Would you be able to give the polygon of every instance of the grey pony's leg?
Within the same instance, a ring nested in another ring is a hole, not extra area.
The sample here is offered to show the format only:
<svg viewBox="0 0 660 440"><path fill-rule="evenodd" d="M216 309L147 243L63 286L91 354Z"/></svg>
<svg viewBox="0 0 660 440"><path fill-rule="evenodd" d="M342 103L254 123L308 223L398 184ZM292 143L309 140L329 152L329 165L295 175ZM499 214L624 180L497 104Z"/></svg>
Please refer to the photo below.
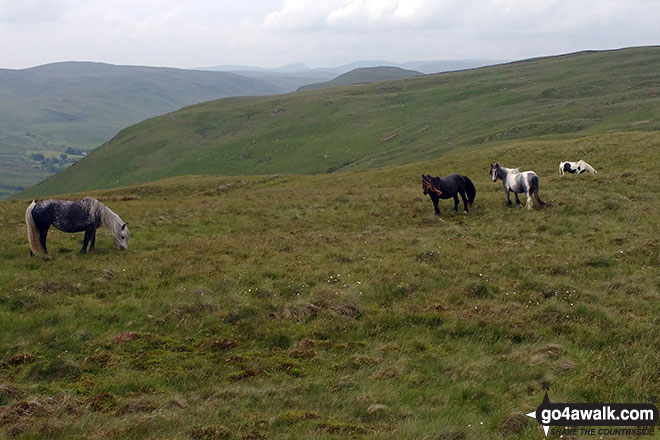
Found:
<svg viewBox="0 0 660 440"><path fill-rule="evenodd" d="M89 246L89 251L93 250L95 246L96 228L94 228L91 234L91 236Z"/></svg>
<svg viewBox="0 0 660 440"><path fill-rule="evenodd" d="M89 243L96 228L92 227L85 230L85 233L82 247L80 251L81 254L85 254L87 250L88 243Z"/></svg>
<svg viewBox="0 0 660 440"><path fill-rule="evenodd" d="M505 186L504 188L505 195L506 201L506 206L511 206L512 202L511 203L509 192L510 194L510 190L508 190Z"/></svg>
<svg viewBox="0 0 660 440"><path fill-rule="evenodd" d="M38 228L39 236L40 243L43 249L46 254L48 253L46 245L46 241L49 228L50 227L44 227L46 228L40 227L42 228Z"/></svg>
<svg viewBox="0 0 660 440"><path fill-rule="evenodd" d="M522 204L521 203L518 196L518 193L514 193L515 195L516 203L518 206Z"/></svg>

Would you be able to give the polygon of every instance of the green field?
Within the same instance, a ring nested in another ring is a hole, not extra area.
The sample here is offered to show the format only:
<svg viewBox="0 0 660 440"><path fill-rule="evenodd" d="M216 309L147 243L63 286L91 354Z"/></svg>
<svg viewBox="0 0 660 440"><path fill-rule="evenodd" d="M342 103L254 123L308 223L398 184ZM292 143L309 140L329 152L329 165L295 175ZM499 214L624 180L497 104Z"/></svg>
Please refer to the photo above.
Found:
<svg viewBox="0 0 660 440"><path fill-rule="evenodd" d="M660 130L660 46L604 52L587 52L402 80L266 97L230 98L188 107L144 122L121 131L115 138L75 165L21 194L24 198L129 185L180 175L234 175L282 173L309 174L357 170L435 159L456 148L478 149L519 139L545 138L564 139L624 130Z"/></svg>
<svg viewBox="0 0 660 440"><path fill-rule="evenodd" d="M660 390L659 316L660 134L653 131L627 131L561 140L522 140L474 150L459 148L438 160L372 170L305 176L285 174L239 177L182 176L142 185L92 193L127 220L133 238L127 251L120 253L100 230L95 252L78 256L81 236L50 232L50 258L29 257L23 217L28 201L0 201L0 286L0 438L231 439L543 439L542 427L523 415L542 403L541 383L551 383L550 397L555 402L649 402ZM506 209L500 184L489 181L488 164L493 162L538 172L541 197L552 206L542 210ZM468 175L477 187L476 203L469 214L450 212L451 201L441 202L441 217L434 216L431 201L421 193L421 174L446 175L453 171ZM558 162L584 158L600 172L595 176L558 176Z"/></svg>

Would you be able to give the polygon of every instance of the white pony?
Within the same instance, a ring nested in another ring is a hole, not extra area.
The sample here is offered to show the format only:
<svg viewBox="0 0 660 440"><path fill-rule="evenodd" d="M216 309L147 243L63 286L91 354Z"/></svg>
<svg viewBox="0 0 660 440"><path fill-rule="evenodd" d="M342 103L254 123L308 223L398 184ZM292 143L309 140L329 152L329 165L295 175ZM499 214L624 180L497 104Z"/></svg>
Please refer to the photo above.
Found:
<svg viewBox="0 0 660 440"><path fill-rule="evenodd" d="M511 203L509 196L509 192L513 191L515 196L517 205L521 204L517 194L526 192L526 206L528 210L532 210L532 195L533 193L541 208L547 205L539 198L538 187L538 176L532 171L521 172L517 169L504 168L497 163L495 164L490 164L490 172L493 183L499 178L503 181L503 185L506 199L506 205L510 207Z"/></svg>
<svg viewBox="0 0 660 440"><path fill-rule="evenodd" d="M570 162L566 161L560 162L559 167L559 172L562 177L566 171L567 172L573 174L581 174L586 172L593 175L597 174L596 170L586 162L582 160L575 162Z"/></svg>

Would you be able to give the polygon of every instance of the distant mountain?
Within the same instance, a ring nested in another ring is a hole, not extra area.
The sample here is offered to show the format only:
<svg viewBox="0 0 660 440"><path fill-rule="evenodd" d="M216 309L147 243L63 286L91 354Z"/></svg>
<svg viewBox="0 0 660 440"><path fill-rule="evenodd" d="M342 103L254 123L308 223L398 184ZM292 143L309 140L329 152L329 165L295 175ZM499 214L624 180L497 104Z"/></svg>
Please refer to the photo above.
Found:
<svg viewBox="0 0 660 440"><path fill-rule="evenodd" d="M447 60L425 61L420 61L408 62L400 64L399 67L406 69L416 70L426 74L438 73L470 69L506 63L511 60L497 60L475 59L473 60Z"/></svg>
<svg viewBox="0 0 660 440"><path fill-rule="evenodd" d="M511 60L478 59L465 59L463 60L438 60L414 61L399 63L383 60L362 60L343 65L331 67L321 67L312 69L301 63L292 64L285 66L274 68L267 68L251 66L231 65L222 65L204 68L199 70L223 71L243 74L247 72L254 72L280 74L295 74L300 75L313 73L330 75L333 77L360 68L377 67L384 66L397 67L409 70L415 70L426 74L468 69L505 63Z"/></svg>
<svg viewBox="0 0 660 440"><path fill-rule="evenodd" d="M299 63L273 68L267 68L243 65L220 65L202 68L200 70L229 72L260 80L286 92L291 92L308 85L327 81L356 69L382 67L395 67L406 70L414 70L422 74L437 73L481 67L507 62L503 60L474 59L476 60L451 60L417 61L402 63L396 63L384 60L366 60L353 62L345 65L330 67L310 68L304 64Z"/></svg>
<svg viewBox="0 0 660 440"><path fill-rule="evenodd" d="M166 68L123 66L84 62L65 62L18 70L0 69L0 198L38 182L74 161L85 150L90 150L108 140L121 129L144 119L175 110L188 105L230 96L265 95L282 93L289 90L261 80L224 72L195 71Z"/></svg>
<svg viewBox="0 0 660 440"><path fill-rule="evenodd" d="M201 70L214 71L235 72L240 71L245 72L249 71L256 72L287 73L296 73L305 72L311 70L305 65L301 63L296 63L275 68L266 68L254 66L242 65L220 65L198 69Z"/></svg>
<svg viewBox="0 0 660 440"><path fill-rule="evenodd" d="M300 87L297 91L311 90L332 87L357 84L369 83L381 81L410 78L416 76L423 75L421 72L403 69L396 67L384 66L378 67L370 67L358 68L343 74L329 81L318 83L310 84Z"/></svg>

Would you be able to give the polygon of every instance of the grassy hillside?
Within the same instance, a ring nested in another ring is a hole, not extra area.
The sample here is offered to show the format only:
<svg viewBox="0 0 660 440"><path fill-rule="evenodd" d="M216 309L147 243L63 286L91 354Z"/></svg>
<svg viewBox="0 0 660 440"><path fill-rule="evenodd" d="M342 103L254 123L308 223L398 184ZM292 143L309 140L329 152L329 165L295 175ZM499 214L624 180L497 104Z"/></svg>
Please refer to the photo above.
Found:
<svg viewBox="0 0 660 440"><path fill-rule="evenodd" d="M23 70L0 70L0 197L36 183L53 174L53 170L34 160L26 154L26 150L56 150L63 154L69 148L92 149L108 140L121 129L150 117L203 101L238 95L257 95L279 93L280 89L264 82L229 73L190 71L175 69L109 65L98 63L69 62L52 64Z"/></svg>
<svg viewBox="0 0 660 440"><path fill-rule="evenodd" d="M382 66L378 67L359 68L343 74L331 80L323 82L305 85L299 88L298 91L312 90L324 88L376 82L408 78L422 75L422 72L413 71L390 66Z"/></svg>
<svg viewBox="0 0 660 440"><path fill-rule="evenodd" d="M52 232L48 239L52 258L29 257L23 219L26 201L0 202L0 258L0 436L22 438L211 439L540 439L542 428L523 415L542 403L541 382L550 381L553 402L647 402L656 393L659 370L660 263L659 136L656 132L626 132L562 141L521 141L473 151L461 149L436 161L374 170L315 176L180 177L139 186L94 193L127 221L133 234L129 249L120 254L99 230L96 252L79 257L80 236ZM543 210L506 209L500 185L489 181L488 164L493 161L538 172L542 198L553 206ZM468 215L449 212L451 202L441 202L442 217L434 217L430 200L422 195L420 174L445 175L453 171L469 175L477 187L475 206ZM585 158L599 171L599 175L558 177L559 160Z"/></svg>
<svg viewBox="0 0 660 440"><path fill-rule="evenodd" d="M607 52L589 52L390 82L321 90L271 97L233 98L209 102L151 119L122 131L115 138L75 165L23 193L22 197L41 197L50 194L114 187L185 174L217 174L226 175L288 173L322 173L408 163L436 158L458 147L473 149L516 139L543 137L581 136L619 130L660 130L660 47L650 47Z"/></svg>

